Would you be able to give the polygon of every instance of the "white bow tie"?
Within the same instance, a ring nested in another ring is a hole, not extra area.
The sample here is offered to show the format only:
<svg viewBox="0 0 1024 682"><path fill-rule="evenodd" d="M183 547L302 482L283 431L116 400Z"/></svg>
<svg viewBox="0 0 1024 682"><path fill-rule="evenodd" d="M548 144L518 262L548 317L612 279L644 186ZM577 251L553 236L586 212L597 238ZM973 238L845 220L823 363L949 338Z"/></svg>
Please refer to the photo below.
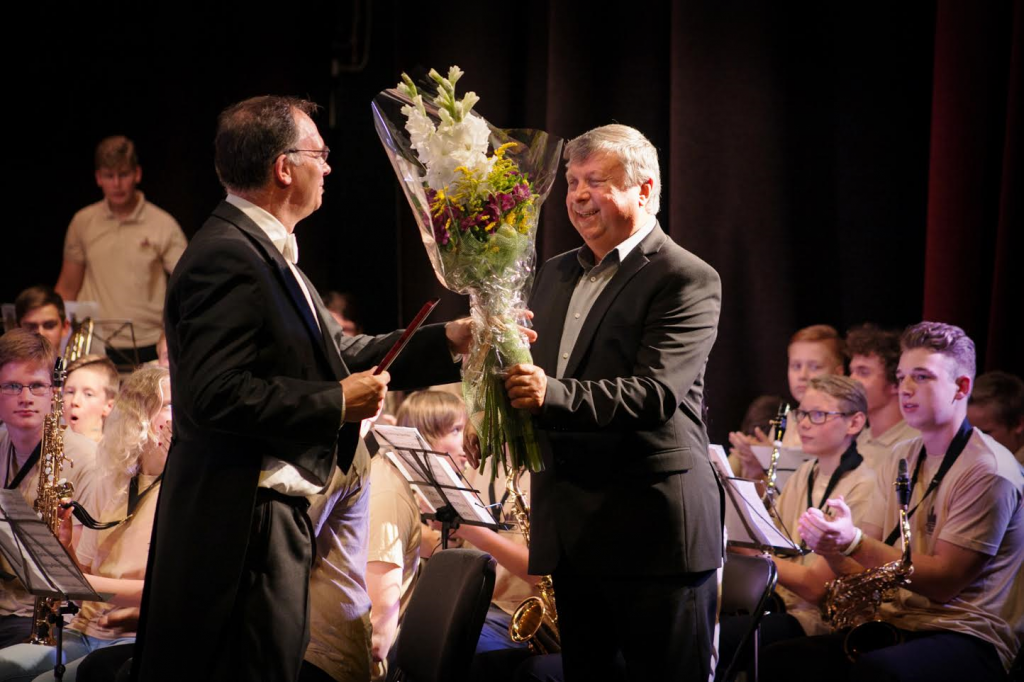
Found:
<svg viewBox="0 0 1024 682"><path fill-rule="evenodd" d="M297 264L298 258L298 248L297 241L294 234L289 234L286 238L273 241L274 245L281 253L286 260L293 265Z"/></svg>

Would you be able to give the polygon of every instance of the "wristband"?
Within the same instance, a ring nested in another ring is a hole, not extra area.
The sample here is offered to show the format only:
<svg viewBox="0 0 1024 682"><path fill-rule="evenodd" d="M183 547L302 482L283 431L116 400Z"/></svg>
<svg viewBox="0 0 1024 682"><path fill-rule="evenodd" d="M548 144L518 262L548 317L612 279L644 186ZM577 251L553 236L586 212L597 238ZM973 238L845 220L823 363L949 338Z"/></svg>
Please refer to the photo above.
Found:
<svg viewBox="0 0 1024 682"><path fill-rule="evenodd" d="M853 540L845 550L841 551L841 554L848 557L857 551L863 539L863 533L859 527L855 529L856 533Z"/></svg>

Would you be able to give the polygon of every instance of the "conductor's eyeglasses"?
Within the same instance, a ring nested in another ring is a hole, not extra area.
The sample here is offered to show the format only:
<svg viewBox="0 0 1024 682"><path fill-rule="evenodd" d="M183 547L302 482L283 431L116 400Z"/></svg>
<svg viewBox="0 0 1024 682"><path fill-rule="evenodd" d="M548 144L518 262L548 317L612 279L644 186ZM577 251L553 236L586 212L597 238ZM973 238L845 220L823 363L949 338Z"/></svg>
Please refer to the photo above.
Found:
<svg viewBox="0 0 1024 682"><path fill-rule="evenodd" d="M296 149L294 148L285 150L283 153L287 154L301 152L310 153L316 155L322 163L326 163L331 149L325 145L322 149Z"/></svg>

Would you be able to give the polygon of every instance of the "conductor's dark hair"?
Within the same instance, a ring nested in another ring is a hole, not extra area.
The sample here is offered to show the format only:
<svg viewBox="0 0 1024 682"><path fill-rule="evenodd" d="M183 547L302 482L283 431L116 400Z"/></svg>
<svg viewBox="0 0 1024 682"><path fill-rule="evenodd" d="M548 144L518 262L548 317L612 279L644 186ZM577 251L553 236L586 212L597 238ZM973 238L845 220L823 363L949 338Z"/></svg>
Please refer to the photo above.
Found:
<svg viewBox="0 0 1024 682"><path fill-rule="evenodd" d="M299 131L294 118L295 110L311 116L319 109L315 103L298 98L268 95L251 98L230 106L219 115L215 143L215 167L221 183L227 190L248 191L259 189L269 182L274 161L297 143Z"/></svg>

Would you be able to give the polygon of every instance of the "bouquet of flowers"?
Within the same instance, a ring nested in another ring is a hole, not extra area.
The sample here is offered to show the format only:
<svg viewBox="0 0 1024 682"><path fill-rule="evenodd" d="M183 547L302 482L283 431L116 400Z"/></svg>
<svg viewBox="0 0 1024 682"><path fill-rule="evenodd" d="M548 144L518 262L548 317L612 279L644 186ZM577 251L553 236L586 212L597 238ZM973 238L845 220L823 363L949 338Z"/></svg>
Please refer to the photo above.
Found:
<svg viewBox="0 0 1024 682"><path fill-rule="evenodd" d="M504 368L531 360L528 344L518 327L534 268L536 230L540 207L550 190L558 164L562 141L541 131L497 129L471 110L480 99L471 91L458 100L454 88L463 71L453 65L445 78L432 69L429 74L437 95L427 100L407 74L396 88L381 92L372 103L376 128L415 215L424 245L439 281L451 291L469 295L475 332L472 347L462 366L463 392L481 442L481 467L490 458L493 462L492 475L500 462L504 469L543 469L530 415L511 407L504 389Z"/></svg>

